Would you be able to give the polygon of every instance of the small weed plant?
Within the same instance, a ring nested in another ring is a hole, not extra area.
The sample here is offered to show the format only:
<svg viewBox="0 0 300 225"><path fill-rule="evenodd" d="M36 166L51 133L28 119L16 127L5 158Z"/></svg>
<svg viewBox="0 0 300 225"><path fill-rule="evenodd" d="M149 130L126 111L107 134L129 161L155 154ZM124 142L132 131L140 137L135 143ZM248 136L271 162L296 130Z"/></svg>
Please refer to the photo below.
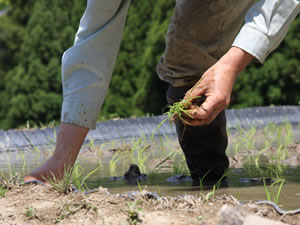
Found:
<svg viewBox="0 0 300 225"><path fill-rule="evenodd" d="M68 194L68 193L73 191L74 187L75 186L79 191L83 192L89 189L85 181L90 177L96 173L100 168L101 167L98 167L90 172L86 175L83 175L84 170L81 166L76 164L72 169L72 167L66 168L64 170L64 174L62 178L63 179L59 179L54 176L52 173L52 177L48 177L44 178L54 189L62 193Z"/></svg>
<svg viewBox="0 0 300 225"><path fill-rule="evenodd" d="M53 188L59 192L66 194L67 194L70 192L72 192L72 173L73 169L69 167L65 167L64 171L64 175L63 175L62 179L58 179L53 173L51 177L43 177Z"/></svg>
<svg viewBox="0 0 300 225"><path fill-rule="evenodd" d="M25 209L25 216L30 220L36 219L38 220L40 219L35 212L34 208L31 206L26 208Z"/></svg>
<svg viewBox="0 0 300 225"><path fill-rule="evenodd" d="M126 211L128 216L127 221L130 225L136 225L142 223L142 220L140 218L140 213L142 212L142 208L137 206L140 202L141 201L135 200L134 202L130 202L127 204L128 210Z"/></svg>
<svg viewBox="0 0 300 225"><path fill-rule="evenodd" d="M4 186L3 187L1 183L0 185L0 197L3 197L1 198L5 197L5 195L7 190Z"/></svg>

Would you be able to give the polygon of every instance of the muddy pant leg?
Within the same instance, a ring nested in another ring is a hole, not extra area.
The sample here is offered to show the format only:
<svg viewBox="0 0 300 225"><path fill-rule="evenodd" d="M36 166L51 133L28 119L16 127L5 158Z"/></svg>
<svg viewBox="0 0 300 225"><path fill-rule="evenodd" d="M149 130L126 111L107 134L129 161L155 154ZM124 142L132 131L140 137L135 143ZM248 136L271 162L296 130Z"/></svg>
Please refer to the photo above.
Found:
<svg viewBox="0 0 300 225"><path fill-rule="evenodd" d="M171 20L168 31L167 36L166 50L157 67L157 71L160 78L170 84L167 94L168 102L171 104L182 99L187 91L198 81L203 73L223 56L230 47L242 24L246 13L249 8L255 1L251 0L246 1L232 0L177 0L174 15ZM178 136L180 144L185 154L187 163L193 179L196 180L203 176L208 172L207 178L217 179L221 177L228 167L229 163L225 151L227 147L226 120L224 110L218 116L212 123L206 126L200 126L196 127L188 126L184 126L180 120L175 121Z"/></svg>
<svg viewBox="0 0 300 225"><path fill-rule="evenodd" d="M86 10L80 22L80 26L76 36L74 46L69 49L64 53L62 62L63 105L62 107L61 122L68 123L90 128L95 128L97 117L104 100L110 81L120 44L130 0L88 0Z"/></svg>

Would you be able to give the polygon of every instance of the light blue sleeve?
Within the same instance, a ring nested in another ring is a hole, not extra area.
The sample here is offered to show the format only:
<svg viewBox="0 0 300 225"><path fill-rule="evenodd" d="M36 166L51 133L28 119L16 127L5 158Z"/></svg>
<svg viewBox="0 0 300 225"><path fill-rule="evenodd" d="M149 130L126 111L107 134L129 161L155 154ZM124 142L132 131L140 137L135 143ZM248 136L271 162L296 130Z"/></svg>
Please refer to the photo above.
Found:
<svg viewBox="0 0 300 225"><path fill-rule="evenodd" d="M245 24L242 28L235 40L233 45L242 49L254 56L259 62L263 63L268 55L279 45L286 35L290 25L300 11L300 0L261 0L250 8L246 15L246 19Z"/></svg>
<svg viewBox="0 0 300 225"><path fill-rule="evenodd" d="M76 36L74 46L67 50L64 54L62 60L62 71L63 101L61 119L61 123L67 123L89 128L94 129L96 125L96 121L107 92L115 63L121 40L130 0L88 0L86 10L80 22L80 26Z"/></svg>

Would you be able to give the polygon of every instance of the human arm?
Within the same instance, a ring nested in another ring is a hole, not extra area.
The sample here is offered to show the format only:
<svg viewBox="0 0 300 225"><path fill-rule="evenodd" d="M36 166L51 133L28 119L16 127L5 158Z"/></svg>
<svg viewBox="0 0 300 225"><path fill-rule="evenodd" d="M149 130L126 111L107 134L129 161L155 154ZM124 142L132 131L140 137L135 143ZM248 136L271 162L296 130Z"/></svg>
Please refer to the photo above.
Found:
<svg viewBox="0 0 300 225"><path fill-rule="evenodd" d="M254 58L259 62L263 63L268 54L275 49L284 38L291 23L300 10L300 3L296 0L279 1L270 0L260 1L251 7L246 16L246 22L235 40L231 49L215 64L205 72L201 81L193 91L186 94L193 96L204 95L207 97L201 108L194 109L191 113L196 118L188 122L194 125L204 125L210 123L216 116L221 111L229 104L230 96L235 79L238 75L247 65L252 60L249 58ZM244 54L239 54L237 49L244 52Z"/></svg>
<svg viewBox="0 0 300 225"><path fill-rule="evenodd" d="M241 49L236 47L232 47L221 59L204 73L200 82L186 94L186 96L193 97L202 95L206 95L206 99L202 106L194 109L189 113L196 119L190 120L192 119L185 118L189 123L195 126L199 126L208 124L213 121L220 112L229 104L231 92L236 78L246 67L253 58L253 56Z"/></svg>

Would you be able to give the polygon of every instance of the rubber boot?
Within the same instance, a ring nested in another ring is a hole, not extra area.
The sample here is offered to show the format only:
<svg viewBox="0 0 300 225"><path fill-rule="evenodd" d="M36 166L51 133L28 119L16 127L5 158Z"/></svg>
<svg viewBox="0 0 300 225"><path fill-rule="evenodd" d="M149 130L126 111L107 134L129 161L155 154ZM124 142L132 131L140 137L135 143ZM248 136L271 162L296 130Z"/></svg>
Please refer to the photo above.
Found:
<svg viewBox="0 0 300 225"><path fill-rule="evenodd" d="M193 126L185 125L178 119L175 120L176 129L180 145L185 155L187 164L190 171L190 173L195 185L204 178L204 181L214 182L223 177L230 164L225 152L228 144L228 137L226 131L226 122L225 111L222 111L210 125L200 126ZM173 87L170 85L167 91L167 99L169 104L173 104L183 99L185 94L191 87Z"/></svg>

